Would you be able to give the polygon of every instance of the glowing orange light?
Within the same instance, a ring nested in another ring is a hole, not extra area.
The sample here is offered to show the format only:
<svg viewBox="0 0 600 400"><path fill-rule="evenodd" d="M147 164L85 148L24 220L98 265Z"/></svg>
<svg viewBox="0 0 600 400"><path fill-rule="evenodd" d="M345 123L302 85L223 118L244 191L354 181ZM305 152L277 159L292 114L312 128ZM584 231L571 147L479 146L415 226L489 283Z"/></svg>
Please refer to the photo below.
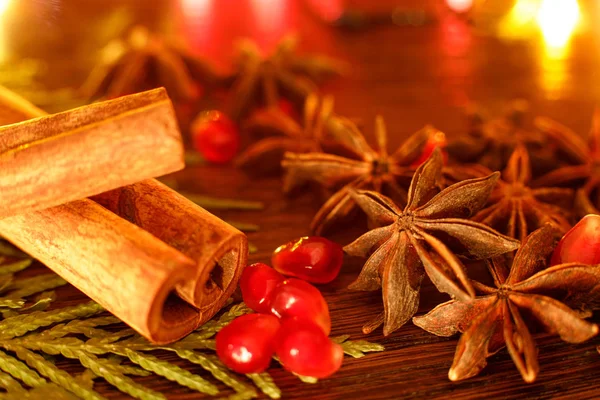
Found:
<svg viewBox="0 0 600 400"><path fill-rule="evenodd" d="M548 98L555 99L559 97L569 85L568 81L570 76L567 63L567 59L570 49L570 40L580 21L580 12L577 0L542 0L536 19L543 37L544 45L542 50L540 84Z"/></svg>
<svg viewBox="0 0 600 400"><path fill-rule="evenodd" d="M199 18L203 20L207 17L213 4L213 0L182 0L182 7L184 14L189 17L194 18Z"/></svg>
<svg viewBox="0 0 600 400"><path fill-rule="evenodd" d="M467 11L471 9L473 5L473 0L446 0L446 3L449 8L454 11L458 13L462 13Z"/></svg>
<svg viewBox="0 0 600 400"><path fill-rule="evenodd" d="M540 7L536 18L539 25L546 44L551 47L564 47L568 42L576 28L580 19L580 10L577 0L543 0Z"/></svg>
<svg viewBox="0 0 600 400"><path fill-rule="evenodd" d="M257 36L254 38L261 48L269 48L279 40L290 28L290 9L288 0L251 0L250 2L254 18Z"/></svg>
<svg viewBox="0 0 600 400"><path fill-rule="evenodd" d="M536 29L535 21L539 6L540 0L518 0L514 5L506 16L502 20L499 25L499 32L500 36L508 38L520 38L528 36Z"/></svg>

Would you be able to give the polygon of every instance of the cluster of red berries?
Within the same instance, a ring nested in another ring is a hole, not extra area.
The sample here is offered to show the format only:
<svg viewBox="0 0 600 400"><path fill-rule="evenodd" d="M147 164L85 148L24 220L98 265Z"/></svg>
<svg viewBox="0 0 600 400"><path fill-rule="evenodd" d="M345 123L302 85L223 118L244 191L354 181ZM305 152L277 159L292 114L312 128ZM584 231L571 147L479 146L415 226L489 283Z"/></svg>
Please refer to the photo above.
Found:
<svg viewBox="0 0 600 400"><path fill-rule="evenodd" d="M323 378L331 375L340 368L343 358L343 351L340 345L328 339L331 327L328 305L319 290L304 280L286 277L266 264L258 263L245 267L240 283L244 303L257 313L243 316L236 319L218 333L216 339L217 354L227 367L239 373L255 373L265 371L275 353L286 369L299 375ZM337 276L342 262L341 247L323 238L300 238L277 249L273 256L274 264L287 275L307 276L314 281L329 282Z"/></svg>

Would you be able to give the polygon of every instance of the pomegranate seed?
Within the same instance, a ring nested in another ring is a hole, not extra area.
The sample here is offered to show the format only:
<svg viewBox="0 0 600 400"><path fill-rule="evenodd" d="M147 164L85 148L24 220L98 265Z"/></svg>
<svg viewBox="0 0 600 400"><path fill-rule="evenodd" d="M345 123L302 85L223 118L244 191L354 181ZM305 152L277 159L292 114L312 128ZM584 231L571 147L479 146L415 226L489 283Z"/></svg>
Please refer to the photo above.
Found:
<svg viewBox="0 0 600 400"><path fill-rule="evenodd" d="M280 100L279 98L277 105L280 110L285 114L293 119L298 120L298 114L295 109L294 105L288 100L281 98Z"/></svg>
<svg viewBox="0 0 600 400"><path fill-rule="evenodd" d="M343 350L341 346L328 338L319 327L309 321L293 319L283 319L277 341L276 348L276 353L282 364L287 370L300 375L318 378L325 378L336 372L341 366L343 359Z"/></svg>
<svg viewBox="0 0 600 400"><path fill-rule="evenodd" d="M240 280L240 286L242 293L243 301L253 310L260 313L270 313L271 309L271 301L272 293L276 286L284 280L284 277L275 270L267 265L262 263L257 263L246 267L243 271Z"/></svg>
<svg viewBox="0 0 600 400"><path fill-rule="evenodd" d="M336 278L341 268L343 260L343 250L341 246L325 238L324 237L304 237L290 242L277 248L273 254L272 259L272 264L275 269L284 275L293 276L315 283L326 283L330 282Z"/></svg>
<svg viewBox="0 0 600 400"><path fill-rule="evenodd" d="M589 214L583 218L561 238L553 253L551 260L551 265L555 265L564 263L575 262L586 264L596 264L600 263L600 215Z"/></svg>
<svg viewBox="0 0 600 400"><path fill-rule="evenodd" d="M275 316L263 314L248 314L237 318L217 333L216 338L216 349L218 357L230 369L242 374L263 372L268 367L274 352L274 344L280 328L280 322Z"/></svg>
<svg viewBox="0 0 600 400"><path fill-rule="evenodd" d="M217 111L210 111L201 114L192 124L192 135L193 145L196 150L203 155L205 159L213 163L224 163L228 162L234 158L238 151L240 143L240 138L237 126L224 113Z"/></svg>
<svg viewBox="0 0 600 400"><path fill-rule="evenodd" d="M446 138L444 133L440 131L436 131L436 132L430 135L425 144L421 153L417 159L410 166L415 168L419 166L426 161L434 152L435 148L439 147L444 151L442 151L444 162L445 164L448 157L447 153L444 149L447 143Z"/></svg>
<svg viewBox="0 0 600 400"><path fill-rule="evenodd" d="M276 316L280 318L291 318L295 317L311 321L322 329L325 335L329 335L331 327L329 312L327 303L318 289L307 282L299 279L292 278L283 281L276 287L272 294L271 307L271 312Z"/></svg>

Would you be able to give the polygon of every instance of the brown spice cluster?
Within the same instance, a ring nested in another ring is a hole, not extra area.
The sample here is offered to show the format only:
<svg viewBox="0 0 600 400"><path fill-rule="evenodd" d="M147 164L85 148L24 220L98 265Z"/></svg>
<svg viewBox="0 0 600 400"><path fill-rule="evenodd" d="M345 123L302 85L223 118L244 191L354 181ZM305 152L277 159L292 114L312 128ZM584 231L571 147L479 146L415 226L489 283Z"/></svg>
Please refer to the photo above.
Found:
<svg viewBox="0 0 600 400"><path fill-rule="evenodd" d="M525 382L532 382L538 374L537 352L532 334L536 329L558 335L566 342L579 343L597 334L599 327L584 320L591 313L584 307L600 286L600 266L566 264L546 268L557 239L569 229L576 217L600 207L599 178L595 177L595 158L600 138L600 112L596 115L589 147L584 146L576 134L548 119L536 119L536 129L525 127L523 102L516 102L506 117L494 120L474 119L470 133L447 146L451 157L458 148L464 157L462 161L452 157L448 163L441 148L435 149L425 163L420 160L435 147L444 147L444 141L436 141L443 133L429 126L412 135L393 153L388 153L386 128L380 116L376 121L376 147L370 145L355 123L331 112L320 121L319 136L313 136L313 151L286 152L282 161L285 192L311 181L332 193L317 213L312 224L313 232L322 233L361 208L373 228L344 248L349 255L368 258L359 276L349 288L353 290L382 290L383 312L363 327L365 334L382 325L386 336L410 320L427 331L444 337L463 331L449 376L453 380L465 379L481 372L489 356L506 346ZM440 292L447 293L453 298L424 316L413 318L418 309L420 285L426 274ZM496 287L470 280L463 259L486 261ZM328 151L323 145L325 138L338 144Z"/></svg>

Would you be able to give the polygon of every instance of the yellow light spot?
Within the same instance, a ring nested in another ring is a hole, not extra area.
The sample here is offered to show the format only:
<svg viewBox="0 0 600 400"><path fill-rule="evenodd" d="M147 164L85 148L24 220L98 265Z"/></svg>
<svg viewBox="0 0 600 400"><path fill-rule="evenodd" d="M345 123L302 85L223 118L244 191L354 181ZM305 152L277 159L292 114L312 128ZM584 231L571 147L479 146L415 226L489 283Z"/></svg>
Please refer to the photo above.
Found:
<svg viewBox="0 0 600 400"><path fill-rule="evenodd" d="M2 15L7 11L10 4L12 0L0 0L0 15Z"/></svg>
<svg viewBox="0 0 600 400"><path fill-rule="evenodd" d="M519 38L529 36L535 27L535 20L540 4L540 0L517 0L515 4L504 18L500 21L498 29L500 36L510 38Z"/></svg>
<svg viewBox="0 0 600 400"><path fill-rule="evenodd" d="M563 47L567 45L580 20L580 8L577 0L542 0L537 16L537 20L541 30L544 40L548 47L557 48Z"/></svg>

